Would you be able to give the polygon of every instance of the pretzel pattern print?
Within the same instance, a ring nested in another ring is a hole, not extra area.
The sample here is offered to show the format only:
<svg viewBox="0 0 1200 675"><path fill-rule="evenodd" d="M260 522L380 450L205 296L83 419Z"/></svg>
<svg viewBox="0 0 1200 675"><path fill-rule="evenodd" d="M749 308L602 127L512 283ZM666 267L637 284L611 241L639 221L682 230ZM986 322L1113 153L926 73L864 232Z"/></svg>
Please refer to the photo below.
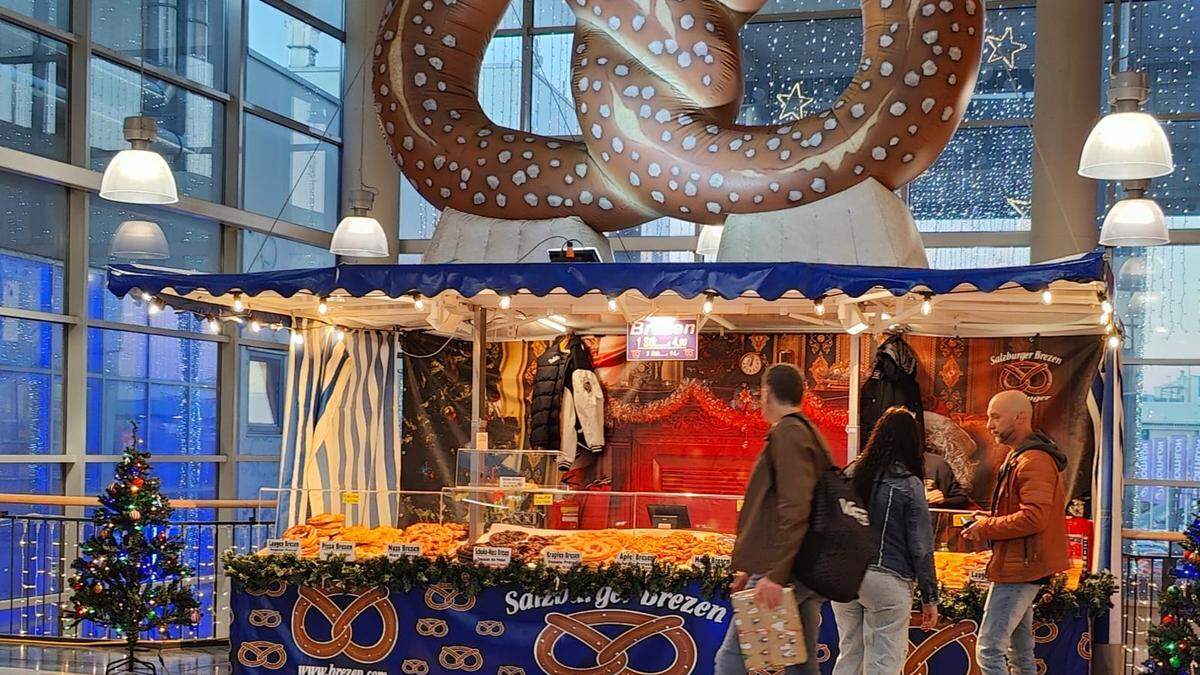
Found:
<svg viewBox="0 0 1200 675"><path fill-rule="evenodd" d="M526 675L526 671L521 666L501 665L497 670L497 675Z"/></svg>
<svg viewBox="0 0 1200 675"><path fill-rule="evenodd" d="M250 612L248 616L248 621L252 626L259 627L273 628L280 625L282 618L278 611L267 609L255 609Z"/></svg>
<svg viewBox="0 0 1200 675"><path fill-rule="evenodd" d="M429 671L429 667L426 661L419 659L404 659L401 665L401 672L405 675L426 675Z"/></svg>
<svg viewBox="0 0 1200 675"><path fill-rule="evenodd" d="M484 664L483 656L479 649L465 646L442 646L439 655L439 662L446 670L457 670L472 672L480 670Z"/></svg>
<svg viewBox="0 0 1200 675"><path fill-rule="evenodd" d="M461 612L467 612L474 608L476 602L475 598L465 596L448 584L434 584L429 587L425 594L425 602L428 608L437 611L451 610Z"/></svg>
<svg viewBox="0 0 1200 675"><path fill-rule="evenodd" d="M357 662L366 664L375 663L384 659L392 652L398 638L398 620L396 610L389 600L389 590L379 587L373 588L354 596L352 601L343 609L321 590L310 587L301 587L292 615L291 628L296 646L304 653L313 658L328 659L343 654ZM381 635L373 645L360 645L354 641L352 625L357 616L373 608L378 613L382 623ZM330 625L330 639L322 641L312 637L307 633L306 620L309 611L314 609L325 617Z"/></svg>
<svg viewBox="0 0 1200 675"><path fill-rule="evenodd" d="M415 629L418 635L429 637L445 637L448 633L448 625L445 620L434 618L421 618L416 621Z"/></svg>
<svg viewBox="0 0 1200 675"><path fill-rule="evenodd" d="M696 666L697 649L695 642L684 628L684 620L678 616L656 616L632 610L586 610L569 615L552 612L546 616L546 625L536 639L534 650L536 663L549 675L690 675ZM641 642L660 635L675 649L675 659L668 667L648 674L631 667L628 651ZM568 635L591 648L596 654L596 666L580 668L567 666L555 657L555 645L559 640ZM626 626L630 629L614 638L595 627L608 625Z"/></svg>
<svg viewBox="0 0 1200 675"><path fill-rule="evenodd" d="M286 582L277 579L270 582L265 588L259 590L245 589L249 595L257 597L264 597L277 598L282 596L287 588Z"/></svg>
<svg viewBox="0 0 1200 675"><path fill-rule="evenodd" d="M476 633L481 636L490 637L498 637L504 635L505 631L505 627L504 622L492 620L480 620L476 626Z"/></svg>
<svg viewBox="0 0 1200 675"><path fill-rule="evenodd" d="M479 105L477 91L485 50L509 3L505 0L391 0L386 6L374 50L373 89L379 122L394 159L418 191L438 209L449 208L491 218L545 219L576 216L598 231L621 230L665 215L718 225L731 213L763 213L814 202L873 178L891 190L906 184L930 166L951 138L966 110L977 77L984 34L983 0L862 0L863 52L852 81L828 110L773 126L736 125L745 87L738 33L767 0L646 0L576 0L568 4L575 15L571 88L582 141L540 136L494 124Z"/></svg>
<svg viewBox="0 0 1200 675"><path fill-rule="evenodd" d="M237 657L238 663L249 668L259 667L271 670L277 670L283 667L287 661L287 654L282 644L266 641L248 641L243 643L238 647Z"/></svg>

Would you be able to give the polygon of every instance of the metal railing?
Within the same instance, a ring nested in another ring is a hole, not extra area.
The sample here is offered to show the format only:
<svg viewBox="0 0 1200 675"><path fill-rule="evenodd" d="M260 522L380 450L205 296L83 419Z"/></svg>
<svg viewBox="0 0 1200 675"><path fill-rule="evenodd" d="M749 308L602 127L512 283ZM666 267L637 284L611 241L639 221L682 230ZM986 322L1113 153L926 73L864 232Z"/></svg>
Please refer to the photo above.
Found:
<svg viewBox="0 0 1200 675"><path fill-rule="evenodd" d="M1182 555L1182 550L1178 544L1185 538L1178 533L1124 530L1120 589L1123 631L1124 673L1138 673L1140 665L1148 658L1147 644L1148 628L1160 622L1159 597L1173 581L1174 570Z"/></svg>
<svg viewBox="0 0 1200 675"><path fill-rule="evenodd" d="M86 508L98 505L94 499L73 497L0 494L0 638L32 638L67 641L98 642L118 639L108 628L85 622L73 626L70 579L73 573L72 564L79 554L80 546L97 530ZM166 634L144 635L144 640L199 640L222 639L228 636L230 586L219 561L219 553L229 548L246 551L261 547L274 528L274 504L256 500L171 500L175 511L168 534L182 536L185 543L183 560L195 573L190 582L202 610L201 624L193 628L172 628Z"/></svg>

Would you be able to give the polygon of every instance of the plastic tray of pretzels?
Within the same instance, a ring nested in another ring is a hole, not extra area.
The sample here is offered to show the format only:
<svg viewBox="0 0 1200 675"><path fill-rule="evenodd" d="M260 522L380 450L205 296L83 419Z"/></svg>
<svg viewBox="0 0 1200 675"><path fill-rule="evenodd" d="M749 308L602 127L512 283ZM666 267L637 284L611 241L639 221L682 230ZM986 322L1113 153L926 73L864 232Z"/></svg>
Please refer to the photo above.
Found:
<svg viewBox="0 0 1200 675"><path fill-rule="evenodd" d="M374 527L362 525L346 525L344 514L321 514L308 519L305 523L292 526L282 533L282 539L296 540L301 543L301 557L316 557L322 541L341 541L355 544L355 558L360 559L385 555L390 544L411 544L421 546L422 555L429 557L452 556L465 541L467 534L467 526L456 523L415 523L403 529L386 525ZM263 549L258 553L266 554L267 550Z"/></svg>
<svg viewBox="0 0 1200 675"><path fill-rule="evenodd" d="M688 530L633 529L567 530L536 529L507 524L495 524L474 544L511 548L514 558L530 562L540 560L547 551L579 552L583 565L597 565L617 562L622 553L652 555L658 563L680 566L691 565L696 557L732 555L733 537L718 533ZM464 548L460 553L460 559L469 560L469 550Z"/></svg>

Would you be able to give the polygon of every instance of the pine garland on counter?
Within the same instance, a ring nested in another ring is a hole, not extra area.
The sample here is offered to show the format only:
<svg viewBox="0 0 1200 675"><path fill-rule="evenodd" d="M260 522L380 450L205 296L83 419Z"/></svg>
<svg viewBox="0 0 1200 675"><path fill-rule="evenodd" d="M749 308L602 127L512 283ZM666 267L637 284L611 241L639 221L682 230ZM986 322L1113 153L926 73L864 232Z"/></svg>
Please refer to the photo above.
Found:
<svg viewBox="0 0 1200 675"><path fill-rule="evenodd" d="M525 589L546 589L546 593L566 591L575 596L593 595L602 588L609 587L626 597L648 592L678 592L693 581L699 583L703 595L709 599L727 595L732 576L725 567L705 563L699 568L676 567L657 565L647 569L617 564L559 570L515 560L506 567L486 567L445 558L406 557L391 561L382 556L351 562L336 558L325 560L274 555L242 555L230 550L221 555L225 571L232 580L253 591L262 591L282 580L289 585L327 587L361 588L384 586L404 592L438 583L448 584L466 596L475 596L487 587L510 586ZM1083 611L1095 617L1110 609L1116 579L1105 570L1097 575L1083 575L1077 589L1066 589L1064 577L1056 577L1039 595L1034 615L1040 620L1054 622ZM970 585L963 590L953 591L943 589L938 610L949 621L981 618L987 593L984 586Z"/></svg>

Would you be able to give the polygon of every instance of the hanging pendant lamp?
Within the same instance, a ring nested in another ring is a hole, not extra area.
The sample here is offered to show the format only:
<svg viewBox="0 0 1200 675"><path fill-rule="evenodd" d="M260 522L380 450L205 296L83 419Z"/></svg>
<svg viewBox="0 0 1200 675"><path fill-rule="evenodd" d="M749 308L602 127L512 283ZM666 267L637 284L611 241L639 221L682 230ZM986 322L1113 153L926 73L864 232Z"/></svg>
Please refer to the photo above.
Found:
<svg viewBox="0 0 1200 675"><path fill-rule="evenodd" d="M1169 174L1175 169L1169 140L1157 119L1140 109L1147 98L1149 90L1145 73L1137 71L1123 71L1112 74L1108 95L1114 111L1101 119L1092 130L1086 141L1081 155L1078 173L1087 178L1110 180L1135 180L1155 178Z"/></svg>
<svg viewBox="0 0 1200 675"><path fill-rule="evenodd" d="M1149 185L1149 181L1128 181L1123 184L1126 195L1113 205L1106 216L1101 230L1099 242L1102 246L1141 247L1169 244L1170 238L1163 211L1155 201L1145 197L1145 192Z"/></svg>
<svg viewBox="0 0 1200 675"><path fill-rule="evenodd" d="M163 232L158 224L151 221L141 220L128 220L121 222L113 236L110 248L110 256L115 257L134 259L166 259L170 257L168 242Z"/></svg>
<svg viewBox="0 0 1200 675"><path fill-rule="evenodd" d="M375 194L369 191L360 189L349 192L349 214L340 221L333 235L329 250L336 255L358 257L385 257L389 255L387 238L379 221L369 215L374 202Z"/></svg>
<svg viewBox="0 0 1200 675"><path fill-rule="evenodd" d="M132 148L120 151L109 163L104 172L99 195L103 198L112 201L140 204L171 204L179 201L175 180L170 167L161 155L149 149L150 143L156 136L157 124L155 119L145 116L131 116L124 120L124 136Z"/></svg>

